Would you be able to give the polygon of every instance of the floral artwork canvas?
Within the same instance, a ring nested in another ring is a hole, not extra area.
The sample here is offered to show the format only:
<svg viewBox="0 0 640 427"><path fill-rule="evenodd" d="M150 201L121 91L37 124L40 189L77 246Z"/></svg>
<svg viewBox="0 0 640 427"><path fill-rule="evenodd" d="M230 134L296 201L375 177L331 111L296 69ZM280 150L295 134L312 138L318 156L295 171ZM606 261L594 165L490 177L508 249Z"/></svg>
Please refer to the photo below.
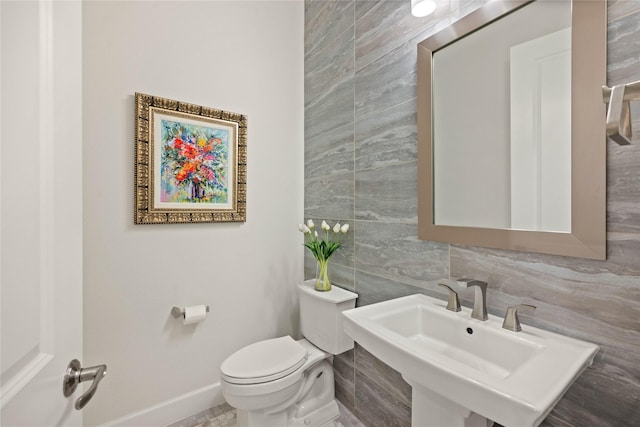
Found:
<svg viewBox="0 0 640 427"><path fill-rule="evenodd" d="M240 114L154 96L136 93L136 155L135 188L136 203L135 224L159 224L199 222L244 222L246 217L246 139L247 117Z"/></svg>
<svg viewBox="0 0 640 427"><path fill-rule="evenodd" d="M230 132L226 129L209 126L200 126L169 120L161 120L161 138L162 142L161 157L161 201L173 203L227 203L229 196L227 182L229 146Z"/></svg>

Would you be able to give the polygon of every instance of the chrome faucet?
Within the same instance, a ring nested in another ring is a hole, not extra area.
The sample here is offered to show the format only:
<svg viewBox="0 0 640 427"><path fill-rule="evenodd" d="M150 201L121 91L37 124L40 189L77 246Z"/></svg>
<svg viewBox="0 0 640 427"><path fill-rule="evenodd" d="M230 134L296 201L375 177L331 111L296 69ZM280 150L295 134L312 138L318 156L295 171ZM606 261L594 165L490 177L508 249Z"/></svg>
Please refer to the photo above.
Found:
<svg viewBox="0 0 640 427"><path fill-rule="evenodd" d="M486 305L486 296L487 282L482 281L473 279L465 278L456 280L459 286L468 288L475 287L475 294L474 305L473 310L471 316L472 318L484 321L488 320Z"/></svg>

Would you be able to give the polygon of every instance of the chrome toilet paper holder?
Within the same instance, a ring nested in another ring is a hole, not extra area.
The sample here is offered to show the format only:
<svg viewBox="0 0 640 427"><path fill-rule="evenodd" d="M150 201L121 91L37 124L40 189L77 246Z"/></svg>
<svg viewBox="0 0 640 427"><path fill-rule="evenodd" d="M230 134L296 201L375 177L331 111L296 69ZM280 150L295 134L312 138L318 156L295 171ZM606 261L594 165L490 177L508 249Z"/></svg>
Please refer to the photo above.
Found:
<svg viewBox="0 0 640 427"><path fill-rule="evenodd" d="M182 308L176 307L174 306L171 311L171 314L176 318L184 318L185 316L185 309L183 306ZM210 312L210 308L207 304L206 308L206 312L208 313Z"/></svg>

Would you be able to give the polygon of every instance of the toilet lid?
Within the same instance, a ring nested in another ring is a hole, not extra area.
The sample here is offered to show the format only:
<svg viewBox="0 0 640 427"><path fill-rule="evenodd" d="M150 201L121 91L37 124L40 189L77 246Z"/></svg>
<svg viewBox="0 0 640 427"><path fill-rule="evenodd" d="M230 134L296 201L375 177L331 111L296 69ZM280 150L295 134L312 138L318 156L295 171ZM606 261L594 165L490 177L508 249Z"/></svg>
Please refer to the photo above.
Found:
<svg viewBox="0 0 640 427"><path fill-rule="evenodd" d="M283 377L293 372L302 366L307 358L307 352L304 347L288 336L260 341L242 348L227 358L221 365L221 373L226 381L237 384L257 384L275 380Z"/></svg>

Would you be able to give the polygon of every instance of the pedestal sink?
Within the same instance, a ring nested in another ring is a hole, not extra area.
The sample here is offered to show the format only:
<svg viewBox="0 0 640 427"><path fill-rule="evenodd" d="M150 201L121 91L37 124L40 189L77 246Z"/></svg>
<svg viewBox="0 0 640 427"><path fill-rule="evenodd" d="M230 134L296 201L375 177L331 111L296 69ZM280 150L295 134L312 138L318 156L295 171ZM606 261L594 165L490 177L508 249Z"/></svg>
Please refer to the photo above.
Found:
<svg viewBox="0 0 640 427"><path fill-rule="evenodd" d="M591 364L598 349L596 345L525 325L520 333L502 329L502 319L490 315L487 321L473 320L467 307L458 312L447 311L445 301L417 294L343 311L345 332L372 354L399 372L412 387L412 426L417 427L485 427L495 421L507 427L526 427L539 425L578 376Z"/></svg>

